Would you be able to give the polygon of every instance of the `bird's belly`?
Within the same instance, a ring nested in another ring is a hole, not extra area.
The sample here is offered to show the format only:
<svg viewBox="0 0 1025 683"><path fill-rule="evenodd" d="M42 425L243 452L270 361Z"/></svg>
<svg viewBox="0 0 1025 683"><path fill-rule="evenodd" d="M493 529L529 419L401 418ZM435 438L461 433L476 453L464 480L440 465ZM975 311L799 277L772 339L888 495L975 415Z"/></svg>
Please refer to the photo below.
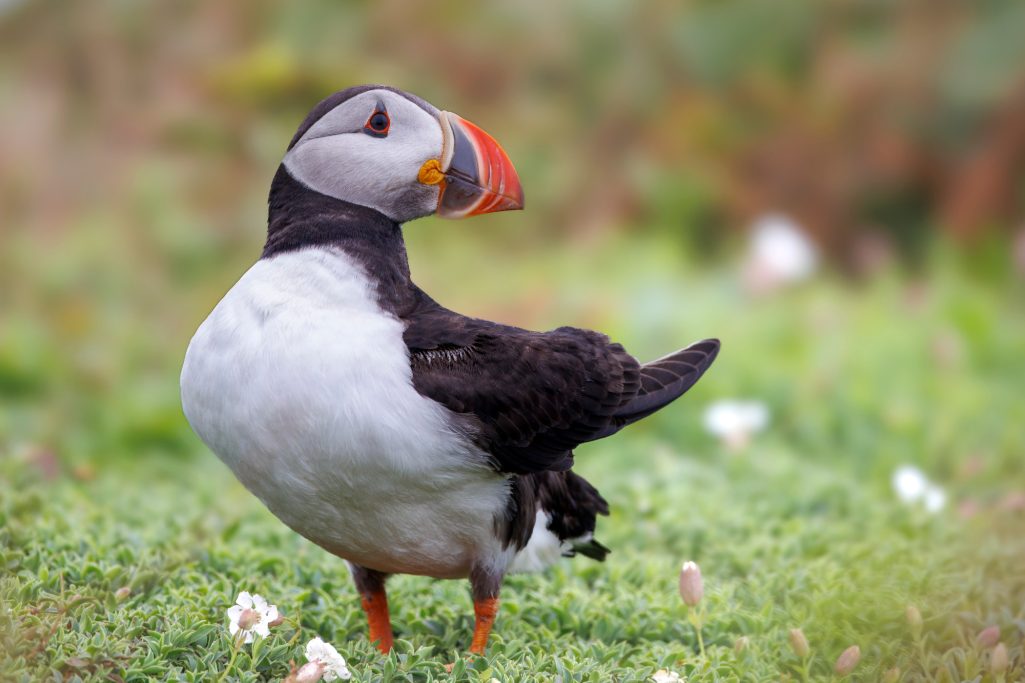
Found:
<svg viewBox="0 0 1025 683"><path fill-rule="evenodd" d="M446 409L414 391L400 322L380 311L357 281L338 288L337 277L312 282L308 292L290 293L286 307L280 304L280 287L273 287L268 306L268 275L260 262L230 291L198 331L189 347L182 375L183 408L195 431L269 509L292 529L343 558L380 571L450 577L465 576L473 563L495 552L494 522L503 513L509 494L506 479L493 471L465 435L454 429ZM316 268L303 264L305 278Z"/></svg>
<svg viewBox="0 0 1025 683"><path fill-rule="evenodd" d="M437 477L431 482L421 476L414 481L383 470L372 474L368 469L367 477L355 477L341 485L327 490L300 486L284 491L253 490L282 521L301 534L334 554L363 566L387 573L423 574L441 578L467 577L475 562L487 559L495 550L494 521L508 496L505 481L499 477ZM322 501L315 510L294 503L294 496L317 498Z"/></svg>

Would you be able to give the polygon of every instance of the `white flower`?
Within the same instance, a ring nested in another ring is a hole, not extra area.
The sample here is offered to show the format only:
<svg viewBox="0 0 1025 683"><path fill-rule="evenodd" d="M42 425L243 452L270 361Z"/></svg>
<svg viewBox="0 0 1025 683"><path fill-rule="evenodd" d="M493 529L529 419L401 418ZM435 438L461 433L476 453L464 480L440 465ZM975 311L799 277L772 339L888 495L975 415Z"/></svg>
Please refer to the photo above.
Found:
<svg viewBox="0 0 1025 683"><path fill-rule="evenodd" d="M766 428L769 420L769 412L766 404L756 401L722 400L713 403L705 410L704 423L706 430L718 437L731 447L738 448L745 446L750 440L751 435Z"/></svg>
<svg viewBox="0 0 1025 683"><path fill-rule="evenodd" d="M232 637L242 631L245 644L252 643L256 636L265 637L269 635L269 623L277 619L279 615L276 606L268 604L266 600L260 595L252 595L244 590L239 594L235 604L226 611L230 620L229 629Z"/></svg>
<svg viewBox="0 0 1025 683"><path fill-rule="evenodd" d="M931 513L936 513L944 508L947 500L946 492L940 487L931 483L926 491L924 499L924 505L926 510Z"/></svg>
<svg viewBox="0 0 1025 683"><path fill-rule="evenodd" d="M346 680L351 679L351 674L348 670L344 659L332 645L324 641L320 637L316 637L307 644L305 651L305 655L308 661L321 664L324 668L323 680L332 682L335 678Z"/></svg>
<svg viewBox="0 0 1025 683"><path fill-rule="evenodd" d="M927 511L935 514L945 507L947 498L946 492L939 486L930 482L921 470L913 466L904 465L896 469L892 478L892 486L899 499L906 504L922 503Z"/></svg>
<svg viewBox="0 0 1025 683"><path fill-rule="evenodd" d="M799 226L788 217L777 214L767 214L758 219L752 227L749 254L745 269L748 284L757 291L771 290L782 284L794 283L808 278L814 271L817 265L818 257L816 248Z"/></svg>
<svg viewBox="0 0 1025 683"><path fill-rule="evenodd" d="M904 465L896 469L891 480L895 492L901 501L907 503L913 503L923 499L930 484L923 472L914 466Z"/></svg>
<svg viewBox="0 0 1025 683"><path fill-rule="evenodd" d="M652 676L652 680L656 683L683 683L684 679L676 672L664 669L660 669Z"/></svg>

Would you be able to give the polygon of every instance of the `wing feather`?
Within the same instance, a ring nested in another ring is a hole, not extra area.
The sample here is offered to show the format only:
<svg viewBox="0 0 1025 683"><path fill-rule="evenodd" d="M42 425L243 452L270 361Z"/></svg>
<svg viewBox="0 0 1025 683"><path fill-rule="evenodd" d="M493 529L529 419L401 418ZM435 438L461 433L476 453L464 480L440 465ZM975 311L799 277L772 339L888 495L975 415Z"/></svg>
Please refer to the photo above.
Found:
<svg viewBox="0 0 1025 683"><path fill-rule="evenodd" d="M415 389L460 415L479 446L491 455L498 470L517 474L568 470L572 465L572 450L578 445L608 435L665 405L688 389L712 362L719 343L710 339L642 367L622 346L595 332L567 327L541 333L470 318L446 310L421 293L419 304L403 317Z"/></svg>

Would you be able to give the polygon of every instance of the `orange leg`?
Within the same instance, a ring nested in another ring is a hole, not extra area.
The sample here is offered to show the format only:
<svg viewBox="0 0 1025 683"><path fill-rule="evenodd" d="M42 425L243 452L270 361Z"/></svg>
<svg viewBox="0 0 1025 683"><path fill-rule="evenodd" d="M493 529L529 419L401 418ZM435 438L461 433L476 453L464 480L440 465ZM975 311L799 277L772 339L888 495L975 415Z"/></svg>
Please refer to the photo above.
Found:
<svg viewBox="0 0 1025 683"><path fill-rule="evenodd" d="M361 604L364 611L367 615L369 626L369 637L371 642L375 643L380 652L386 654L392 649L393 639L386 593L382 586L380 590L365 594L361 596Z"/></svg>
<svg viewBox="0 0 1025 683"><path fill-rule="evenodd" d="M498 612L499 601L497 597L474 601L475 627L470 650L474 654L483 655L485 651L491 630Z"/></svg>

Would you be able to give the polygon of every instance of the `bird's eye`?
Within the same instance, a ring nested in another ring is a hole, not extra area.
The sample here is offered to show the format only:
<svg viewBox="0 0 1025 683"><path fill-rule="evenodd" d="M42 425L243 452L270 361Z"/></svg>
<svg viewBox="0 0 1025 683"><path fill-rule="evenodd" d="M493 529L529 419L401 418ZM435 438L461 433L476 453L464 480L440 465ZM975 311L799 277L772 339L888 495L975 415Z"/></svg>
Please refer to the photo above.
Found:
<svg viewBox="0 0 1025 683"><path fill-rule="evenodd" d="M375 137L385 137L390 127L390 119L386 111L380 110L376 110L367 121L364 127L364 132Z"/></svg>

